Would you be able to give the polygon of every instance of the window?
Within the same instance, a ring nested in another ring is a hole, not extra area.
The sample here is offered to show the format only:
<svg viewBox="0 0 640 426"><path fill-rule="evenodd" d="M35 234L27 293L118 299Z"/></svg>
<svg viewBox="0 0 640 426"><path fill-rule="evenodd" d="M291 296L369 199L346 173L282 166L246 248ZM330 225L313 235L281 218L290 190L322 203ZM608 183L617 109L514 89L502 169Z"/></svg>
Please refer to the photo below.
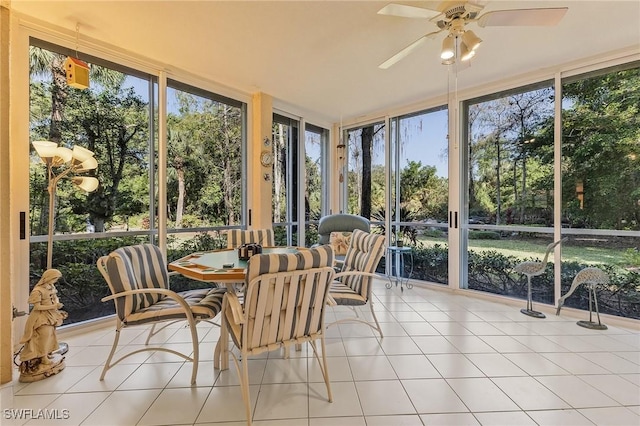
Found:
<svg viewBox="0 0 640 426"><path fill-rule="evenodd" d="M305 164L306 176L304 192L305 210L305 245L310 246L318 241L317 230L317 225L320 218L324 215L327 210L325 206L327 201L324 194L327 194L326 163L324 160L326 157L326 150L328 138L328 130L307 123L305 133Z"/></svg>
<svg viewBox="0 0 640 426"><path fill-rule="evenodd" d="M554 166L554 89L547 82L538 85L471 101L466 104L468 142L467 169L467 215L466 232L468 283L467 288L527 299L526 278L513 273L513 267L520 262L534 258L541 261L546 245L553 240ZM548 267L545 274L533 279L533 301L553 303L554 293L553 267Z"/></svg>
<svg viewBox="0 0 640 426"><path fill-rule="evenodd" d="M347 130L347 148L348 152L347 163L347 192L348 198L347 213L360 215L369 219L376 223L384 223L385 199L385 166L384 151L385 127L383 123L377 123L354 129Z"/></svg>
<svg viewBox="0 0 640 426"><path fill-rule="evenodd" d="M394 118L391 123L392 162L391 185L392 200L391 221L394 231L394 239L401 239L405 245L411 245L414 249L414 271L412 278L446 284L448 280L448 228L447 223L448 201L448 116L446 107L430 110L422 111Z"/></svg>
<svg viewBox="0 0 640 426"><path fill-rule="evenodd" d="M167 162L168 180L167 184L168 224L171 247L177 249L185 245L192 251L226 247L226 236L219 230L242 225L243 186L243 124L245 120L245 109L242 103L169 79L167 93ZM182 255L185 250L178 250L175 255Z"/></svg>
<svg viewBox="0 0 640 426"><path fill-rule="evenodd" d="M563 181L562 186L562 235L570 238L563 248L562 295L567 292L576 273L584 267L595 266L606 272L612 284L597 288L599 312L640 319L640 308L637 302L640 288L640 202L640 119L637 111L640 100L640 70L637 63L613 69L600 70L596 73L574 77L563 81L562 140ZM586 288L579 288L565 300L565 306L589 310L589 302Z"/></svg>
<svg viewBox="0 0 640 426"><path fill-rule="evenodd" d="M145 227L145 218L149 218L151 194L150 175L153 165L151 124L152 112L150 96L153 79L149 76L94 58L82 58L90 63L91 88L83 90L67 86L63 63L69 51L34 39L30 51L30 140L49 140L66 147L80 146L94 152L99 168L87 174L97 177L100 183L96 191L89 194L74 189L70 179L59 180L54 206L54 235L52 267L61 270L62 277L57 286L60 298L69 314L66 324L113 313L113 304L102 304L99 299L110 294L95 265L97 257L123 245L149 240L149 227ZM47 266L48 199L46 170L33 151L30 167L30 206L29 217L31 234L30 263L31 288L35 284Z"/></svg>

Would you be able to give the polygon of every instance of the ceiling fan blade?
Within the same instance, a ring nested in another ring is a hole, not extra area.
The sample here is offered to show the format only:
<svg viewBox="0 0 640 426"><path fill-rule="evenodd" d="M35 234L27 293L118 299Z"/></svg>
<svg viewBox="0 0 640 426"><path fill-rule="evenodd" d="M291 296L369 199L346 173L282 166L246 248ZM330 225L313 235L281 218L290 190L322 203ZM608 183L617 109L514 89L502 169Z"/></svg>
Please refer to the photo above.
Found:
<svg viewBox="0 0 640 426"><path fill-rule="evenodd" d="M436 10L432 10L423 8L399 4L391 3L381 8L377 13L381 15L386 15L410 18L424 18L429 19L441 14Z"/></svg>
<svg viewBox="0 0 640 426"><path fill-rule="evenodd" d="M564 7L562 8L549 8L527 9L501 10L487 12L477 19L479 27L494 26L553 26L558 24L569 8Z"/></svg>
<svg viewBox="0 0 640 426"><path fill-rule="evenodd" d="M434 32L425 35L413 42L390 58L378 66L381 69L387 69L407 56L415 50L420 46L426 41L442 31L442 30Z"/></svg>

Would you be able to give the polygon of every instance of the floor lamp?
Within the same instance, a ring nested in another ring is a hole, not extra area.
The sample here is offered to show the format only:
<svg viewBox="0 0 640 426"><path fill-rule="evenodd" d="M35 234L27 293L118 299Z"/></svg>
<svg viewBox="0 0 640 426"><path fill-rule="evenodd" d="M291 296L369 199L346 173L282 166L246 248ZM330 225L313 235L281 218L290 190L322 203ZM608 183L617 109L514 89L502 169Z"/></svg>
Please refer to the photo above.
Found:
<svg viewBox="0 0 640 426"><path fill-rule="evenodd" d="M75 146L71 149L60 146L55 142L45 141L34 141L32 144L38 155L47 166L47 171L49 200L48 223L47 256L47 270L52 268L53 237L55 225L55 206L57 186L59 181L64 178L69 178L75 186L87 192L92 192L96 190L99 183L97 178L75 176L97 168L98 164L93 152L79 146ZM61 342L56 352L60 354L66 353L68 349L68 344Z"/></svg>

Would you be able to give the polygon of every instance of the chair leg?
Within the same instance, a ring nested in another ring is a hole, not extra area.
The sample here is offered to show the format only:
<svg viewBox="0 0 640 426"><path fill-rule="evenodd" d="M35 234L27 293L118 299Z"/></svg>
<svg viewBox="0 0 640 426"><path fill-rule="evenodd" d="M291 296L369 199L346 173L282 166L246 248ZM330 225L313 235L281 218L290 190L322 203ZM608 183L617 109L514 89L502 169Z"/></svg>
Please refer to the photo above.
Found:
<svg viewBox="0 0 640 426"><path fill-rule="evenodd" d="M380 325L378 321L373 308L373 304L371 300L369 300L369 304L371 312L372 315L376 325L376 329L379 333L381 338L383 337L383 333L381 329Z"/></svg>
<svg viewBox="0 0 640 426"><path fill-rule="evenodd" d="M328 399L329 402L333 402L329 376L327 359L326 358L326 349L325 344L324 337L321 337L322 361L319 358L317 351L317 347L315 341L310 341L316 360L317 360L324 378L327 389Z"/></svg>
<svg viewBox="0 0 640 426"><path fill-rule="evenodd" d="M121 328L119 324L118 325L115 332L115 336L111 351L106 361L102 372L100 377L100 381L103 381L107 371L111 368L111 362L116 351L118 345L120 334L120 330Z"/></svg>
<svg viewBox="0 0 640 426"><path fill-rule="evenodd" d="M232 352L232 355L238 376L239 376L242 395L243 400L245 405L247 424L249 426L252 424L251 417L251 406L249 385L248 362L248 354L242 353L242 367L240 367L239 362L237 357Z"/></svg>
<svg viewBox="0 0 640 426"><path fill-rule="evenodd" d="M193 362L192 371L191 383L193 386L196 382L197 373L199 364L199 341L197 332L196 321L191 317L188 321L191 333L191 336L193 347L192 364Z"/></svg>

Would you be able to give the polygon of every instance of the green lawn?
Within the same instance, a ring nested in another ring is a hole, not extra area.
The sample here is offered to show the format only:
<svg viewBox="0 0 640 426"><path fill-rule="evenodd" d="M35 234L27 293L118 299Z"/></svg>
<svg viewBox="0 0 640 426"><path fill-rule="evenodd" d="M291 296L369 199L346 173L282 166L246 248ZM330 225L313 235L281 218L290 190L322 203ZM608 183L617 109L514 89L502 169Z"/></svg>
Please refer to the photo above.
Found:
<svg viewBox="0 0 640 426"><path fill-rule="evenodd" d="M567 245L563 245L562 250L562 261L574 261L585 264L611 264L623 267L634 266L640 266L638 265L629 264L631 260L625 253L624 249L616 249L600 247L584 247ZM535 257L541 259L544 254L547 245L543 243L532 242L527 240L483 240L471 239L469 242L469 249L476 251L496 251L505 255L515 256L519 258L528 258ZM420 236L417 240L429 248L435 244L447 245L447 238L439 238Z"/></svg>

